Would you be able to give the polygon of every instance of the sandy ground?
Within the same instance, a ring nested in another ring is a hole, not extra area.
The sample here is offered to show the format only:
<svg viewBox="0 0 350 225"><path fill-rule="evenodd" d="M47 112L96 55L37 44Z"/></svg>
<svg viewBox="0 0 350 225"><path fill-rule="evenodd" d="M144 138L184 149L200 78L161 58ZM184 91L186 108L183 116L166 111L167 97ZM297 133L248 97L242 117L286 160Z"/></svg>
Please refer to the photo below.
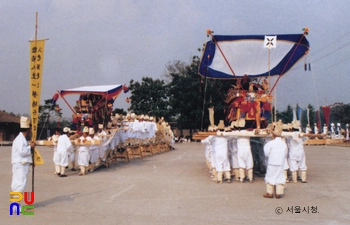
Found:
<svg viewBox="0 0 350 225"><path fill-rule="evenodd" d="M140 159L133 159L128 163L119 161L108 168L101 168L83 177L77 175L78 172L67 171L68 178L61 178L53 175L54 169L52 159L53 149L49 147L38 146L39 150L46 163L40 166L35 167L35 191L34 216L9 216L9 196L12 173L11 168L11 147L1 146L0 171L1 184L0 205L0 224L155 224L350 224L350 182L348 172L350 168L350 148L335 146L305 146L307 164L308 168L308 183L286 184L285 189L285 196L281 199L266 199L261 196L265 193L265 186L263 177L255 177L254 183L242 183L237 182L218 184L211 180L209 172L205 166L204 147L201 143L184 143L175 145L176 150ZM31 191L31 178L29 178L26 191ZM296 210L299 206L301 210L299 214Z"/></svg>

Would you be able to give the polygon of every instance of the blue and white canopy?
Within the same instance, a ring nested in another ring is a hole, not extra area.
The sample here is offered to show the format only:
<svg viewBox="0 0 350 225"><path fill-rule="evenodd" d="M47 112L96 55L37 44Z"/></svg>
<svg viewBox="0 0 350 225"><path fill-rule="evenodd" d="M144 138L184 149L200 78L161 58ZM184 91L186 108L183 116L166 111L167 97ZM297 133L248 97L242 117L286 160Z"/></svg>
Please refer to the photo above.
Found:
<svg viewBox="0 0 350 225"><path fill-rule="evenodd" d="M250 77L258 77L283 75L289 71L300 59L308 53L309 47L309 43L303 34L295 34L275 35L270 35L213 35L212 40L207 42L202 56L199 71L199 75L213 79L227 79L242 78L246 73Z"/></svg>

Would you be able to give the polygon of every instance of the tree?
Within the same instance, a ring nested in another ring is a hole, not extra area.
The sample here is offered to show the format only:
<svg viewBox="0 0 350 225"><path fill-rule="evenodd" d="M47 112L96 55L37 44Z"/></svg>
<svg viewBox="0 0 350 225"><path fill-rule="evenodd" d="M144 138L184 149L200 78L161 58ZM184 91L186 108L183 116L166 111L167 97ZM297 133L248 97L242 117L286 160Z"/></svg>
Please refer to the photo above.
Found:
<svg viewBox="0 0 350 225"><path fill-rule="evenodd" d="M154 80L148 77L143 77L141 83L137 82L132 79L130 82L129 89L131 92L130 102L131 104L129 109L138 115L145 114L152 116L158 117L164 117L168 122L172 115L170 110L168 92L168 88L165 84L164 80Z"/></svg>
<svg viewBox="0 0 350 225"><path fill-rule="evenodd" d="M213 105L215 113L215 124L218 123L219 118L224 119L224 109L225 111L224 102L227 91L231 83L226 81L206 79L198 75L198 69L200 61L199 56L194 56L190 65L187 65L176 61L174 66L169 64L167 67L168 71L167 77L171 77L171 82L168 84L169 88L170 104L175 115L180 129L201 129L208 127L209 123L209 115L208 108Z"/></svg>
<svg viewBox="0 0 350 225"><path fill-rule="evenodd" d="M49 135L47 131L50 130L55 127L62 127L62 125L67 126L68 120L67 122L66 120L64 124L62 124L63 121L61 120L62 116L61 107L60 109L59 105L54 102L53 103L51 99L46 99L48 100L44 100L45 105L39 105L39 115L38 120L39 118L38 125L38 133L37 135L38 139L44 138L48 135Z"/></svg>
<svg viewBox="0 0 350 225"><path fill-rule="evenodd" d="M338 103L331 106L330 119L330 121L334 123L334 124L339 123L344 127L345 124L350 123L350 104L349 104Z"/></svg>
<svg viewBox="0 0 350 225"><path fill-rule="evenodd" d="M126 110L125 112L123 108L116 108L113 110L113 114L119 114L126 115L127 114Z"/></svg>
<svg viewBox="0 0 350 225"><path fill-rule="evenodd" d="M281 112L277 111L276 113L277 117L277 120L281 119L282 121L282 123L291 123L293 119L293 110L292 106L288 105L286 110Z"/></svg>
<svg viewBox="0 0 350 225"><path fill-rule="evenodd" d="M173 80L168 84L169 90L169 101L176 120L178 124L180 129L195 129L200 127L202 115L202 111L203 93L204 85L201 78L198 74L199 58L195 56L192 60L192 63L189 65L182 63L177 62L173 65L167 65L168 72L168 76Z"/></svg>

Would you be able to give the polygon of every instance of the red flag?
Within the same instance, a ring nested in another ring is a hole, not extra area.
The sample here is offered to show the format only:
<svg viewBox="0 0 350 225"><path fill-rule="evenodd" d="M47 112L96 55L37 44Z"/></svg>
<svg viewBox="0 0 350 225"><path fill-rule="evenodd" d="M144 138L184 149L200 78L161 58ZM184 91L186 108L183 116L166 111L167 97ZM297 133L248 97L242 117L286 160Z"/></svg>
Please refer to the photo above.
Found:
<svg viewBox="0 0 350 225"><path fill-rule="evenodd" d="M323 110L324 117L327 127L329 126L330 112L330 107L328 106L322 106L322 110Z"/></svg>

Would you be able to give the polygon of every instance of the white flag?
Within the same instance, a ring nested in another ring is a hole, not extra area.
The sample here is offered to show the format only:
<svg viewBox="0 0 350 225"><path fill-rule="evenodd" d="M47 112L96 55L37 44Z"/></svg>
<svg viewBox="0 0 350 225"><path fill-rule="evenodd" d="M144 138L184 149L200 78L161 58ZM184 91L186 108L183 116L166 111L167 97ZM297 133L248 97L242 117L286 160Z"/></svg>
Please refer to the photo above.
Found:
<svg viewBox="0 0 350 225"><path fill-rule="evenodd" d="M277 38L277 36L265 36L264 43L264 48L276 48Z"/></svg>

